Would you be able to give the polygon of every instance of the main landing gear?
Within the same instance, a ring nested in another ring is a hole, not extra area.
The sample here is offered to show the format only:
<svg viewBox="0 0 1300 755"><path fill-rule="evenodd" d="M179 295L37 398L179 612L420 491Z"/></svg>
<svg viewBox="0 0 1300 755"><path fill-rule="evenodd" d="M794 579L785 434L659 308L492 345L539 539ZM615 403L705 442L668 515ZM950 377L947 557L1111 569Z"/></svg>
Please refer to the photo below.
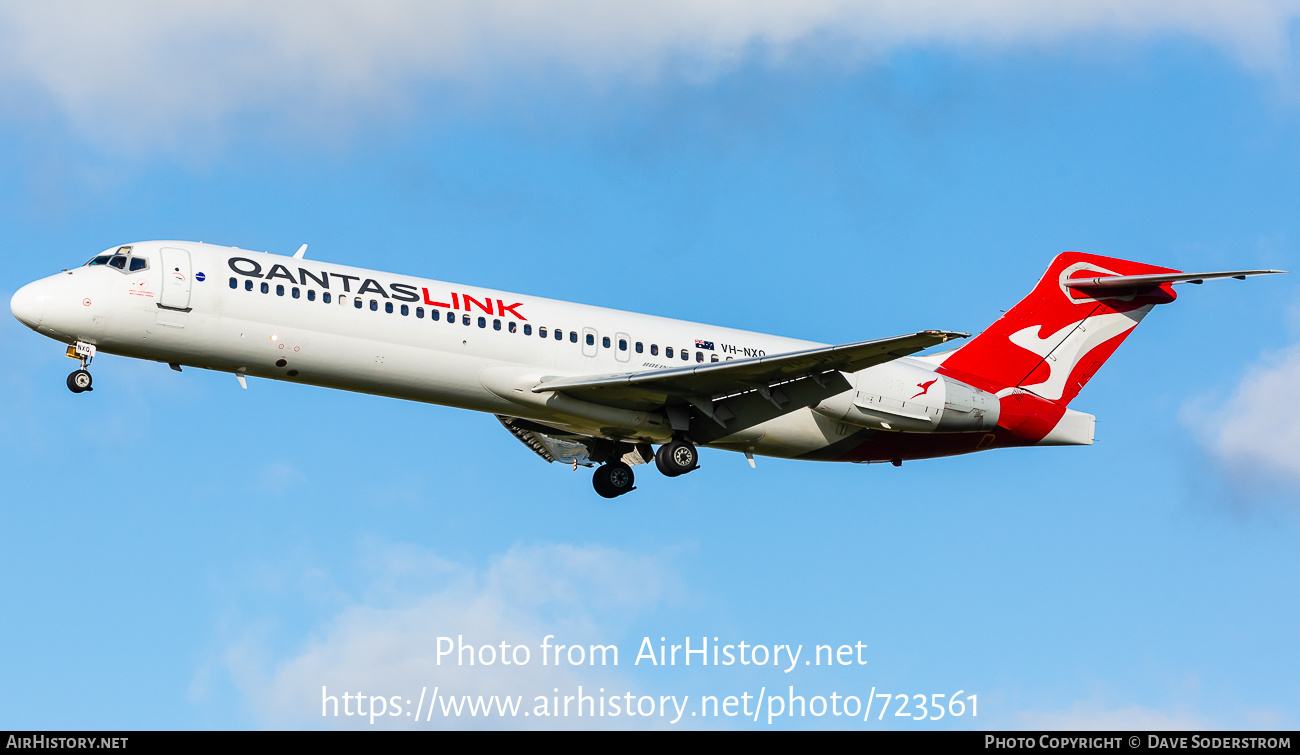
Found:
<svg viewBox="0 0 1300 755"><path fill-rule="evenodd" d="M698 452L695 446L687 441L676 440L660 447L655 455L655 463L660 472L666 476L673 477L685 474L698 468Z"/></svg>
<svg viewBox="0 0 1300 755"><path fill-rule="evenodd" d="M698 452L695 446L688 441L676 440L661 446L655 454L655 463L660 472L669 477L675 477L698 469ZM613 460L605 463L596 469L593 478L593 485L597 493L603 497L612 499L634 490L634 473L629 465L620 460Z"/></svg>
<svg viewBox="0 0 1300 755"><path fill-rule="evenodd" d="M95 353L94 345L78 342L73 346L68 347L67 356L81 360L81 368L71 373L67 379L67 386L74 394L92 390L92 374L87 369L92 360Z"/></svg>
<svg viewBox="0 0 1300 755"><path fill-rule="evenodd" d="M634 476L631 467L621 461L614 461L602 465L596 469L593 479L594 488L599 495L606 498L614 498L634 490Z"/></svg>

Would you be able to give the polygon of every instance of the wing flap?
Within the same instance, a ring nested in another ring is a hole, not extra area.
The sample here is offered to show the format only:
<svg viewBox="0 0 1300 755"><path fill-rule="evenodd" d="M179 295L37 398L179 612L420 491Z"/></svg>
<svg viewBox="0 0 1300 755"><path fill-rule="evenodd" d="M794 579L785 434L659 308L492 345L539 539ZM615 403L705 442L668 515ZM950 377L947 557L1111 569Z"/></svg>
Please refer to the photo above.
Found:
<svg viewBox="0 0 1300 755"><path fill-rule="evenodd" d="M559 430L524 419L502 415L495 415L501 424L526 446L545 461L584 466L591 466L612 456L631 466L649 463L653 458L652 448L645 444L616 443L605 440Z"/></svg>
<svg viewBox="0 0 1300 755"><path fill-rule="evenodd" d="M499 415L495 415L501 424L526 446L544 460L548 462L562 461L566 463L587 463L588 455L586 446L576 439L576 436L566 436L558 431L551 433L543 433L532 423L516 418Z"/></svg>

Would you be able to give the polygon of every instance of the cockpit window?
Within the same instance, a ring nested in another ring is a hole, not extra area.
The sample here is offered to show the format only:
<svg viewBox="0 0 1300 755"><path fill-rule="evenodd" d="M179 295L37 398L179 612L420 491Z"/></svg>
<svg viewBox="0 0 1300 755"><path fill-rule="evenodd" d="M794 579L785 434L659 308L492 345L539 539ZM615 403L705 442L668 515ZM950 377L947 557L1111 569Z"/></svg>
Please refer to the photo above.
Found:
<svg viewBox="0 0 1300 755"><path fill-rule="evenodd" d="M120 247L115 253L96 255L87 262L86 266L106 265L123 272L139 272L149 268L148 258L131 256L131 246Z"/></svg>

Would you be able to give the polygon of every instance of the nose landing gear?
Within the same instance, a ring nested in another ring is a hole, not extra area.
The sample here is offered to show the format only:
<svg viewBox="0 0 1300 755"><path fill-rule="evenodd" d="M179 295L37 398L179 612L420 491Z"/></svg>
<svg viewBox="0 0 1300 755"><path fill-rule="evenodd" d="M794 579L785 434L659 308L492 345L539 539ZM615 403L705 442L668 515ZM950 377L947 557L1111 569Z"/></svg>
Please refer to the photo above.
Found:
<svg viewBox="0 0 1300 755"><path fill-rule="evenodd" d="M68 388L75 393L79 393L92 390L92 376L86 369L78 369L69 375L67 379Z"/></svg>
<svg viewBox="0 0 1300 755"><path fill-rule="evenodd" d="M71 373L67 379L67 386L74 394L92 390L92 376L87 369L95 354L95 346L84 342L78 342L73 346L68 347L67 357L79 359L81 363L81 368Z"/></svg>

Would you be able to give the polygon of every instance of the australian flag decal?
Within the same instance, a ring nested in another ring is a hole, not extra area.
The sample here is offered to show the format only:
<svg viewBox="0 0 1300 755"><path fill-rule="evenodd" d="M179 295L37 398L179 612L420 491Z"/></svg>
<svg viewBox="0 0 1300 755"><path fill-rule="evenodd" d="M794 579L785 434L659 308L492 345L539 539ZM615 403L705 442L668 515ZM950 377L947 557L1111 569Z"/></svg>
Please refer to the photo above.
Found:
<svg viewBox="0 0 1300 755"><path fill-rule="evenodd" d="M712 341L698 340L698 338L695 342L695 348L703 350L714 350L714 344Z"/></svg>

